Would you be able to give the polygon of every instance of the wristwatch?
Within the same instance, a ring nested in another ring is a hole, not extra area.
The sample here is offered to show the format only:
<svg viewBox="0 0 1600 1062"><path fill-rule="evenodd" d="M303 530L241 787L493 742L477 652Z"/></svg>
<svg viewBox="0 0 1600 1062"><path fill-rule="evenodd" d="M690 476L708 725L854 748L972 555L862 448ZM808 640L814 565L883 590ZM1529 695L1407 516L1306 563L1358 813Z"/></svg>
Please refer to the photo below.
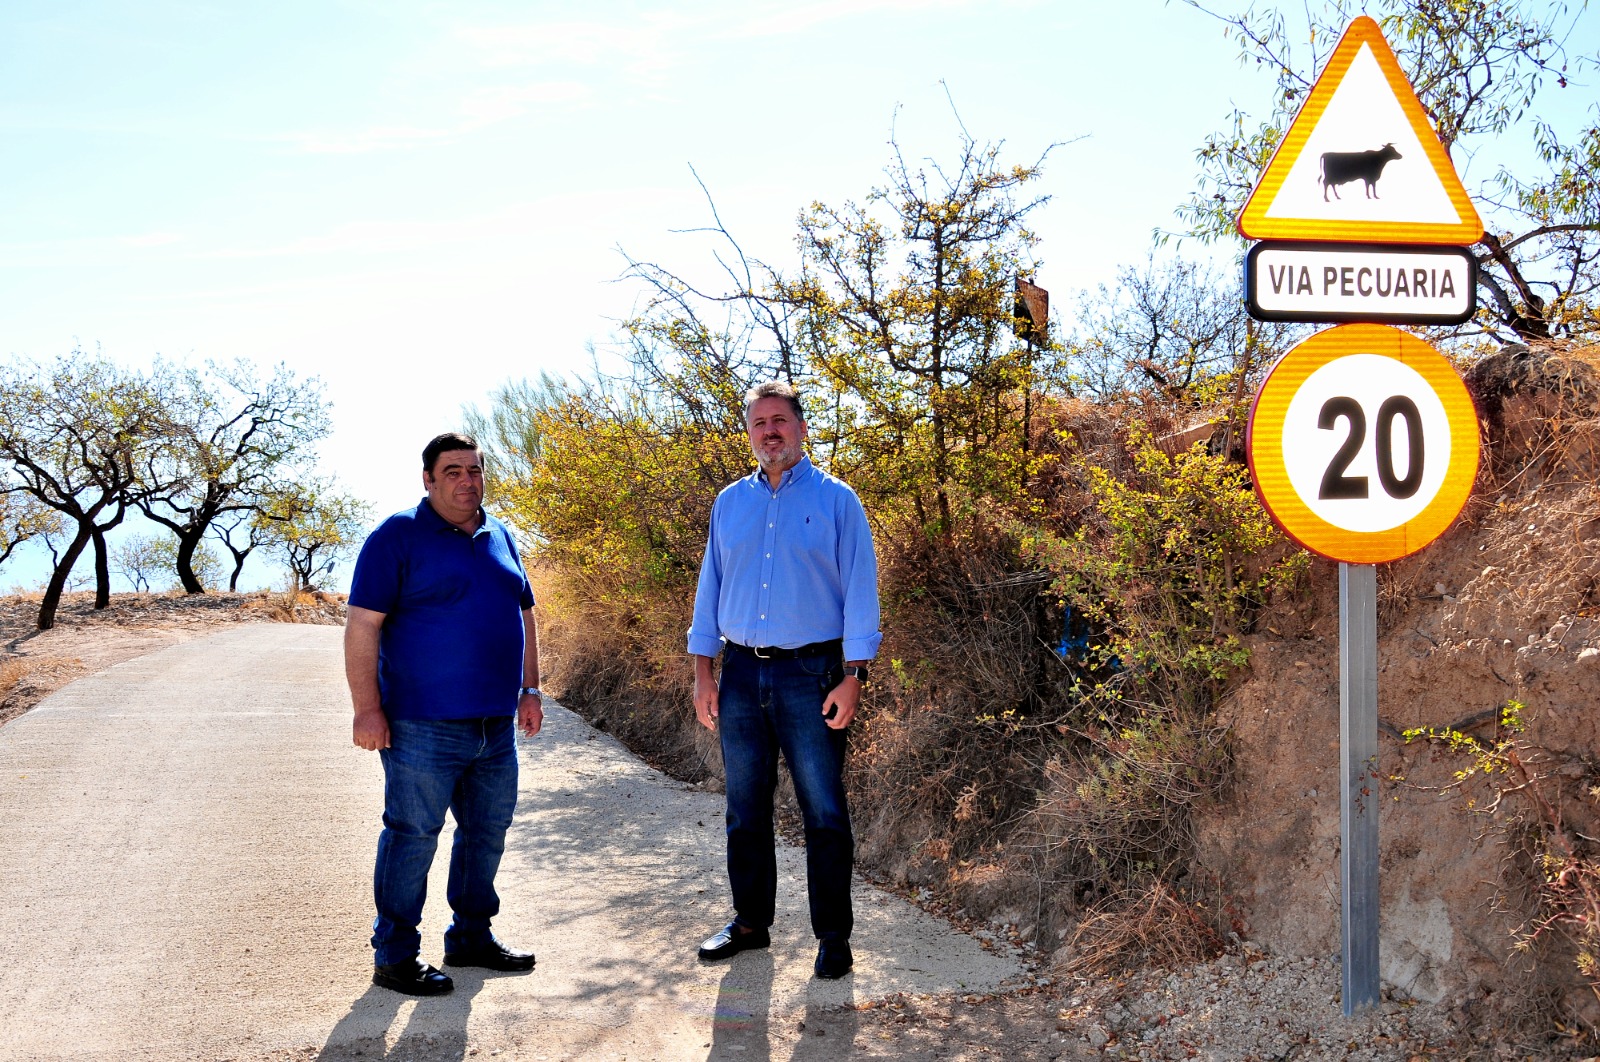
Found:
<svg viewBox="0 0 1600 1062"><path fill-rule="evenodd" d="M843 668L844 675L855 677L863 687L868 684L868 666L862 665L850 665Z"/></svg>
<svg viewBox="0 0 1600 1062"><path fill-rule="evenodd" d="M538 697L542 700L542 691L536 686L529 686L519 688L519 696L526 695L532 695Z"/></svg>

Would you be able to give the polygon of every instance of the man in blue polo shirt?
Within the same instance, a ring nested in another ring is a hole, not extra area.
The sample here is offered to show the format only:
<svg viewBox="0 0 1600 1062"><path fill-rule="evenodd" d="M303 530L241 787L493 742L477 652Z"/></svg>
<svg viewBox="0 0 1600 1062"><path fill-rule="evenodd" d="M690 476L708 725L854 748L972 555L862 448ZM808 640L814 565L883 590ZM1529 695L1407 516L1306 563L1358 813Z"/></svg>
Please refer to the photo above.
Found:
<svg viewBox="0 0 1600 1062"><path fill-rule="evenodd" d="M363 545L354 571L344 643L346 671L354 705L353 740L358 747L379 752L385 772L385 807L375 866L374 984L412 995L438 995L453 989L451 977L420 959L420 923L429 871L447 808L456 820L446 897L455 915L445 935L444 964L512 971L532 969L535 955L503 945L489 930L500 903L493 885L517 799L516 724L530 737L538 733L543 718L533 594L509 529L482 509L484 482L480 449L472 438L449 432L430 441L422 454L426 499L380 524Z"/></svg>
<svg viewBox="0 0 1600 1062"><path fill-rule="evenodd" d="M699 946L699 958L710 961L769 945L775 907L776 871L773 802L779 751L788 765L804 820L811 924L819 943L814 969L818 978L840 978L851 969L853 839L842 776L847 732L880 641L876 557L861 501L850 487L813 466L804 451L807 430L800 401L788 383L758 384L744 398L749 445L761 468L724 489L715 501L687 644L695 664L694 702L698 720L720 736L726 779L728 872L736 918ZM723 664L719 682L712 667L720 650Z"/></svg>

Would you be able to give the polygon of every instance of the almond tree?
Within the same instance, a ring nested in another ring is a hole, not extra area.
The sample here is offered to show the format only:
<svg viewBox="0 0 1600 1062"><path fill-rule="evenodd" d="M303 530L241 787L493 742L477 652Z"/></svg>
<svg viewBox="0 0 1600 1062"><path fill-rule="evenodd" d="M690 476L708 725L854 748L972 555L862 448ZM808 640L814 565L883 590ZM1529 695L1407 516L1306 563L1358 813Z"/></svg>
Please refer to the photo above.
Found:
<svg viewBox="0 0 1600 1062"><path fill-rule="evenodd" d="M263 507L249 510L233 510L219 514L210 524L210 533L213 540L218 542L228 551L232 563L228 586L229 593L237 591L237 584L249 555L272 540L271 521L263 516ZM270 511L270 502L265 508Z"/></svg>
<svg viewBox="0 0 1600 1062"><path fill-rule="evenodd" d="M1037 270L1036 240L1025 221L1048 197L1018 198L1041 173L1042 158L1029 165L1004 165L1000 143L981 145L963 135L959 156L950 164L910 164L893 142L887 183L869 192L863 204L813 205L800 216L801 267L797 279L779 284L778 296L804 309L797 341L816 375L845 400L834 405L829 432L839 435L845 473L864 495L910 502L919 526L946 539L955 532L952 491L970 497L1014 497L1027 477L1030 397L1046 383L1038 372L1051 350L1024 343L1015 336L1013 291L1016 277Z"/></svg>
<svg viewBox="0 0 1600 1062"><path fill-rule="evenodd" d="M31 539L54 535L59 537L64 527L58 514L18 487L13 487L8 490L0 490L0 564L4 564L20 546Z"/></svg>
<svg viewBox="0 0 1600 1062"><path fill-rule="evenodd" d="M358 546L370 524L371 512L365 503L337 487L333 479L326 477L311 477L299 483L282 487L266 500L259 513L270 546L288 567L294 590L315 591L323 577L331 574L338 562Z"/></svg>
<svg viewBox="0 0 1600 1062"><path fill-rule="evenodd" d="M188 594L203 593L206 588L196 572L196 554L218 518L235 517L247 523L249 514L267 505L277 487L303 474L317 444L331 430L321 381L314 377L302 380L280 363L263 379L252 365L241 360L227 366L208 363L206 371L173 371L167 399L172 424L170 445L150 454L150 479L167 483L168 489L145 496L138 506L153 521L170 529L176 537L175 570L181 586ZM228 544L236 559L234 582L243 558Z"/></svg>
<svg viewBox="0 0 1600 1062"><path fill-rule="evenodd" d="M105 533L121 523L129 508L168 486L148 479L148 471L159 463L155 455L168 441L170 423L163 408L160 380L75 351L48 366L19 362L0 367L0 462L10 464L16 488L58 515L70 537L59 555L41 602L37 628L50 630L75 563L91 542L94 548L97 610L109 605L110 573Z"/></svg>

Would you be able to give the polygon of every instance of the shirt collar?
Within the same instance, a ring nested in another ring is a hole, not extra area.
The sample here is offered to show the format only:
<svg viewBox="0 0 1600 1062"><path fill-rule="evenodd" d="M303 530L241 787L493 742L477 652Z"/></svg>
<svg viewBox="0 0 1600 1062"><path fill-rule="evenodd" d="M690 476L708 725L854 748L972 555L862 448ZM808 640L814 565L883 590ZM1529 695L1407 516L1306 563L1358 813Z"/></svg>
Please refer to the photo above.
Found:
<svg viewBox="0 0 1600 1062"><path fill-rule="evenodd" d="M448 522L434 510L428 498L424 496L417 507L417 516L420 521L434 531L457 531L461 530ZM478 528L471 534L475 535L488 529L488 516L485 510L480 506L478 513L480 520Z"/></svg>
<svg viewBox="0 0 1600 1062"><path fill-rule="evenodd" d="M784 472L777 490L780 491L789 486L803 481L810 476L814 468L808 455L802 454L800 460ZM774 493L763 470L759 466L749 478L750 483Z"/></svg>

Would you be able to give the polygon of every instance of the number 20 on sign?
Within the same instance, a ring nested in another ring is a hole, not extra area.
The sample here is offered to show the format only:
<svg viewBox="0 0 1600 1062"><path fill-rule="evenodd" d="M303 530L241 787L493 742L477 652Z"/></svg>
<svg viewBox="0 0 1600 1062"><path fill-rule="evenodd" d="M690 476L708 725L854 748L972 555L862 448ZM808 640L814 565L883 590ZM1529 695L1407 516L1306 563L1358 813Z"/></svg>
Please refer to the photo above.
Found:
<svg viewBox="0 0 1600 1062"><path fill-rule="evenodd" d="M1472 400L1458 374L1442 354L1411 334L1384 325L1348 324L1323 331L1295 347L1274 366L1258 392L1249 422L1248 454L1259 497L1283 530L1303 547L1333 560L1364 565L1392 561L1418 551L1443 533L1459 514L1471 491L1479 463L1478 421Z"/></svg>

